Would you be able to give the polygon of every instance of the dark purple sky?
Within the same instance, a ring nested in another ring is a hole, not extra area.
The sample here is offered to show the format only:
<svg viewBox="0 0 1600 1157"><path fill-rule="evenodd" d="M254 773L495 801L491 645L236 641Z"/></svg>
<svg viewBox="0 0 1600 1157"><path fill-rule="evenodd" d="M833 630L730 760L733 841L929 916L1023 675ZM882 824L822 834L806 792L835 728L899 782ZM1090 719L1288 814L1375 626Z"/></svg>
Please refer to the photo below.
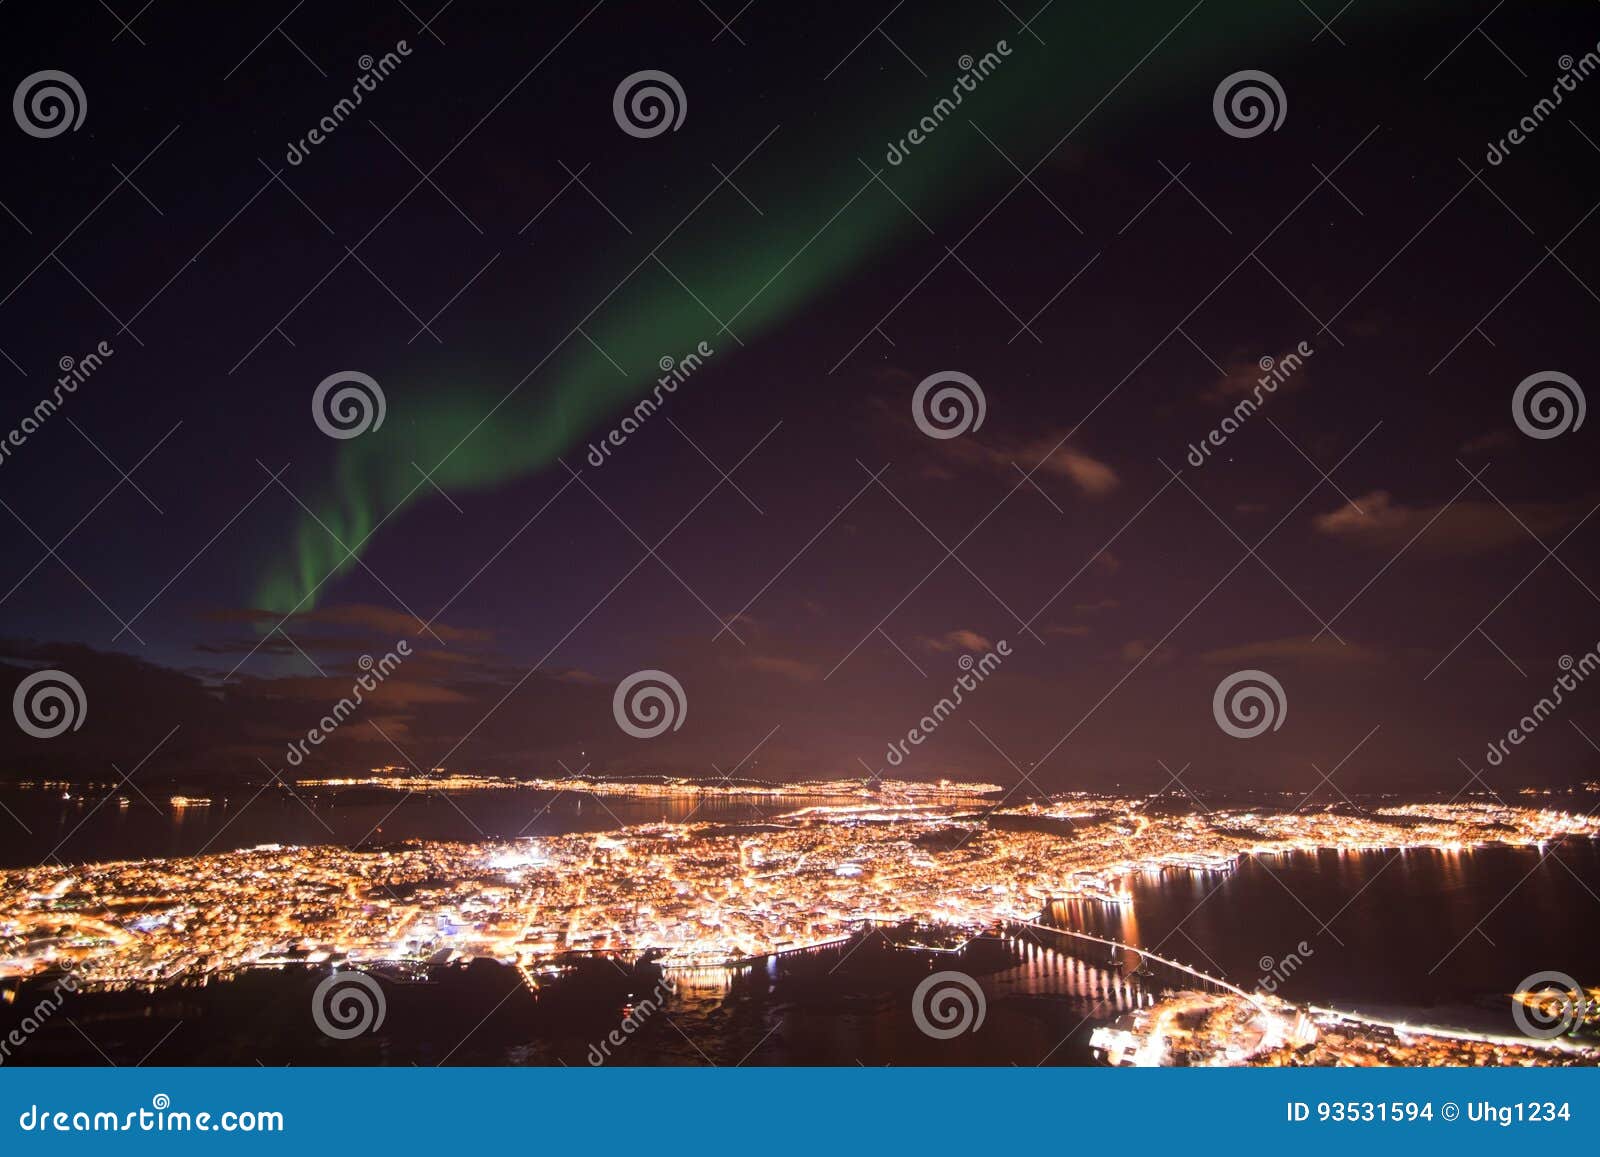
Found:
<svg viewBox="0 0 1600 1157"><path fill-rule="evenodd" d="M1531 16L1486 5L1353 6L1325 32L1310 12L1276 3L1160 3L1099 17L1053 4L1027 29L1000 4L930 17L882 7L752 5L727 32L703 5L450 6L428 32L400 3L349 15L225 16L156 4L125 32L110 14L15 2L0 10L8 88L47 68L71 73L88 97L82 128L47 139L0 131L2 428L16 429L54 383L57 363L109 341L115 353L0 465L7 538L0 616L8 688L38 668L68 672L86 692L84 725L52 740L0 728L0 769L86 774L271 771L349 688L359 659L408 640L414 653L307 765L406 763L551 774L566 768L803 777L869 774L954 684L963 658L1007 642L1011 655L893 774L1073 786L1191 784L1308 790L1333 768L1340 786L1460 788L1477 769L1497 788L1595 777L1600 685L1581 684L1496 768L1484 756L1600 638L1595 420L1543 440L1513 422L1517 384L1554 370L1593 390L1600 300L1600 81L1580 81L1498 165L1484 157L1600 38L1600 10ZM345 443L310 421L316 383L352 366L385 384L386 425ZM644 668L671 672L688 700L682 728L648 741L624 735L612 713L616 685ZM682 128L644 141L620 131L611 104L620 80L645 68L671 73L688 95ZM970 374L985 396L984 424L950 440L926 437L911 418L917 383L941 370ZM1288 704L1279 729L1237 740L1213 718L1218 682L1249 668L1274 676ZM586 454L648 390L654 354L680 356L705 338L717 351L599 468ZM1225 76L1267 71L1287 94L1283 124L1246 140L1222 131L1211 98ZM299 166L283 152L350 90L359 58L403 39L413 54ZM952 90L960 64L1005 39L1011 51L991 80L896 167L882 151ZM287 619L262 591L380 519L384 524ZM1188 459L1263 374L1304 342L1311 354L1200 466ZM421 477L453 421L472 429L436 489ZM577 355L625 362L603 383L573 369ZM405 504L374 480L416 473ZM307 510L347 516L325 539Z"/></svg>

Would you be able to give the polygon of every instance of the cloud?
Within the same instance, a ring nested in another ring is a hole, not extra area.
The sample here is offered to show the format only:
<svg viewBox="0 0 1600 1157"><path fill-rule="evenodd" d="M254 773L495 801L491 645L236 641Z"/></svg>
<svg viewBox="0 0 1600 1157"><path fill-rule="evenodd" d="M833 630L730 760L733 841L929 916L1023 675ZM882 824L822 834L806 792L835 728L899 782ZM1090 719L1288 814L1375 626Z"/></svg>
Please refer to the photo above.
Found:
<svg viewBox="0 0 1600 1157"><path fill-rule="evenodd" d="M819 679L823 673L820 665L801 660L774 656L752 656L744 661L743 666L750 670L768 674L775 674L798 681L807 682Z"/></svg>
<svg viewBox="0 0 1600 1157"><path fill-rule="evenodd" d="M1086 493L1097 497L1111 492L1120 486L1120 478L1109 465L1088 455L1067 447L1060 454L1063 472Z"/></svg>
<svg viewBox="0 0 1600 1157"><path fill-rule="evenodd" d="M1109 464L1077 448L1059 445L1060 438L1047 435L1024 442L988 438L981 442L973 435L941 442L947 460L963 467L988 470L1014 483L1020 482L1024 472L1033 472L1035 480L1041 476L1065 479L1086 496L1099 498L1110 493L1121 485L1120 477ZM950 477L949 471L935 468L935 476Z"/></svg>
<svg viewBox="0 0 1600 1157"><path fill-rule="evenodd" d="M1261 641L1207 651L1200 656L1203 662L1233 666L1272 661L1329 664L1355 664L1375 662L1383 658L1383 651L1357 644L1342 644L1329 634L1318 638L1306 635Z"/></svg>
<svg viewBox="0 0 1600 1157"><path fill-rule="evenodd" d="M1463 443L1460 448L1461 454L1477 454L1504 448L1513 443L1513 437L1509 428L1501 428L1472 438Z"/></svg>
<svg viewBox="0 0 1600 1157"><path fill-rule="evenodd" d="M1060 438L1047 435L1024 442L986 439L982 442L970 435L940 443L947 460L964 467L987 470L1014 484L1022 481L1024 473L1032 472L1033 480L1056 478L1068 481L1083 495L1093 498L1103 497L1121 487L1120 477L1112 466L1080 449L1059 445ZM933 471L948 478L949 471Z"/></svg>
<svg viewBox="0 0 1600 1157"><path fill-rule="evenodd" d="M946 440L932 441L916 429L909 410L892 407L881 398L870 403L880 419L938 455L922 469L923 478L952 479L960 469L984 469L1015 484L1021 481L1023 472L1033 472L1035 482L1041 477L1065 479L1087 497L1100 498L1119 488L1122 481L1114 468L1108 463L1075 446L1066 445L1071 431L1050 429L1026 438L1007 437L985 426L981 431ZM916 379L896 367L886 367L877 373L877 380L899 387Z"/></svg>
<svg viewBox="0 0 1600 1157"><path fill-rule="evenodd" d="M179 671L130 656L76 645L0 639L0 693L8 697L29 671L47 667L69 672L83 687L87 708L81 728L51 740L32 739L18 728L0 729L0 776L111 774L112 765L140 768L138 779L149 790L180 777L223 775L258 777L285 766L287 744L303 736L353 693L362 670L353 657L321 663L327 674L313 674L299 655L256 665L276 671L290 664L292 673L238 674L226 680L215 670ZM494 654L416 649L385 678L361 689L359 706L323 743L309 751L298 772L361 768L403 761L391 744L400 745L405 759L427 768L460 746L452 761L519 771L548 765L611 718L612 685L575 669L533 673ZM496 710L511 689L519 688L515 708Z"/></svg>
<svg viewBox="0 0 1600 1157"><path fill-rule="evenodd" d="M988 651L993 649L993 644L988 638L977 632L969 629L957 629L936 638L923 637L920 641L927 650L941 653L955 650L974 651Z"/></svg>
<svg viewBox="0 0 1600 1157"><path fill-rule="evenodd" d="M595 686L603 684L605 681L595 674L580 668L572 668L555 673L554 677L563 681L586 686Z"/></svg>
<svg viewBox="0 0 1600 1157"><path fill-rule="evenodd" d="M1168 667L1178 659L1179 650L1170 643L1157 642L1153 643L1143 639L1130 639L1117 649L1117 656L1125 663L1135 663L1153 670L1159 667Z"/></svg>
<svg viewBox="0 0 1600 1157"><path fill-rule="evenodd" d="M424 632L424 624L409 613L369 604L345 604L325 607L295 615L290 622L362 627L398 638L425 633L448 642L488 642L492 640L492 631L461 628L438 622L428 624Z"/></svg>
<svg viewBox="0 0 1600 1157"><path fill-rule="evenodd" d="M1169 645L1152 644L1142 639L1134 639L1123 644L1119 651L1120 658L1126 663L1133 663L1147 661L1156 666L1164 666L1171 663L1177 655L1176 649ZM1159 647L1159 653L1155 653Z"/></svg>
<svg viewBox="0 0 1600 1157"><path fill-rule="evenodd" d="M985 467L1014 482L1022 482L1022 473L1031 470L1035 477L1065 478L1090 498L1101 498L1123 484L1110 464L1072 446L1061 445L1061 436L1046 434L1023 443L987 438L982 442L973 437L955 438L945 443L947 455L968 466Z"/></svg>
<svg viewBox="0 0 1600 1157"><path fill-rule="evenodd" d="M278 699L291 699L313 704L324 703L331 705L350 695L357 673L352 671L323 677L291 677L252 681L251 689ZM379 703L389 710L402 710L425 704L467 702L468 696L446 685L400 678L397 674L362 692L363 702Z"/></svg>
<svg viewBox="0 0 1600 1157"><path fill-rule="evenodd" d="M1376 313L1369 316L1356 318L1345 325L1346 331L1359 337L1368 338L1376 337L1386 331L1389 327L1389 319L1387 313Z"/></svg>
<svg viewBox="0 0 1600 1157"><path fill-rule="evenodd" d="M283 629L298 638L301 631L313 633L327 626L374 632L364 643L369 644L385 641L389 647L402 638L415 638L420 635L435 636L447 642L490 642L494 636L489 631L456 627L439 622L428 624L400 610L372 604L335 604L285 617L274 612L252 608L233 608L209 612L202 617L210 621L250 623L263 633L282 625Z"/></svg>
<svg viewBox="0 0 1600 1157"><path fill-rule="evenodd" d="M206 612L210 637L191 646L201 661L181 670L79 645L0 639L0 689L40 666L68 671L82 686L89 706L82 729L48 743L0 730L0 775L31 769L73 773L147 762L148 776L258 774L285 765L286 747L347 698L361 706L305 759L304 769L362 767L395 762L394 741L421 765L452 748L490 714L507 690L525 678L534 708L495 722L493 740L505 753L534 731L537 719L551 724L574 717L579 705L598 716L611 692L578 668L534 674L484 645L492 634L438 622L432 626L450 647L435 646L412 616L381 606L345 603L280 620L248 607Z"/></svg>
<svg viewBox="0 0 1600 1157"><path fill-rule="evenodd" d="M1570 524L1579 514L1579 507L1569 503L1535 503L1509 504L1509 510L1492 501L1465 500L1442 506L1410 506L1395 502L1388 491L1374 490L1333 511L1315 516L1312 524L1319 533L1360 547L1396 551L1420 533L1415 549L1436 556L1466 556L1533 542L1529 532L1543 538Z"/></svg>
<svg viewBox="0 0 1600 1157"><path fill-rule="evenodd" d="M1216 405L1225 405L1242 396L1252 394L1265 378L1270 378L1273 366L1281 362L1283 358L1275 358L1264 370L1257 359L1236 353L1225 363L1223 377L1201 394L1201 400ZM1305 359L1301 359L1298 350L1290 350L1283 356L1291 356L1291 365L1281 368L1277 385L1270 387L1276 392L1289 392L1305 384Z"/></svg>
<svg viewBox="0 0 1600 1157"><path fill-rule="evenodd" d="M1103 598L1093 602L1075 604L1075 609L1080 612L1089 613L1118 608L1121 604L1119 600L1111 598Z"/></svg>
<svg viewBox="0 0 1600 1157"><path fill-rule="evenodd" d="M1045 634L1049 636L1080 637L1085 637L1092 633L1092 628L1085 625L1064 625L1060 626L1050 626L1045 629Z"/></svg>

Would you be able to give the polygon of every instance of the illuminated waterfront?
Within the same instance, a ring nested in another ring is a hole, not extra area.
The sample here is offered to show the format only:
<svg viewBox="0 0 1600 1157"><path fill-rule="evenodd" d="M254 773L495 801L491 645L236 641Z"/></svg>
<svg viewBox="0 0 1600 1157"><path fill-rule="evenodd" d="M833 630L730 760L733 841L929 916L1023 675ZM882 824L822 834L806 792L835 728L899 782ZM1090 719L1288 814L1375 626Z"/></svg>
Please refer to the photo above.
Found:
<svg viewBox="0 0 1600 1157"><path fill-rule="evenodd" d="M762 824L656 823L605 832L477 842L414 841L360 847L272 845L202 857L19 869L0 874L0 934L8 946L0 974L18 976L70 963L87 984L109 986L159 984L290 961L421 962L439 954L485 957L511 964L538 964L578 950L634 958L652 950L668 965L712 965L838 940L867 921L924 923L977 930L1001 920L1028 920L1054 900L1127 901L1123 878L1139 871L1232 869L1240 858L1312 849L1436 848L1447 852L1488 844L1533 845L1600 832L1600 822L1563 812L1480 803L1390 807L1362 813L1243 810L1154 816L1123 799L1081 796L992 812L979 806L889 799L808 806Z"/></svg>

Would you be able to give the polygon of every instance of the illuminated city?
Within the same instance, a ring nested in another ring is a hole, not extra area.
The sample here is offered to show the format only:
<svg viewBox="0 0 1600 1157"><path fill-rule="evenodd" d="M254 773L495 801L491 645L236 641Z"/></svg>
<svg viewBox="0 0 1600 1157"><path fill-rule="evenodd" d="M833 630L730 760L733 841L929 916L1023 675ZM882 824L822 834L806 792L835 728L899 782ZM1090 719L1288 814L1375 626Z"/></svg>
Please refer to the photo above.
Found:
<svg viewBox="0 0 1600 1157"><path fill-rule="evenodd" d="M1315 849L1427 848L1450 854L1488 845L1536 846L1600 834L1600 820L1558 811L1479 803L1394 805L1367 812L1236 810L1153 815L1133 801L1076 793L1062 800L998 808L899 799L891 784L881 801L806 806L745 829L726 822L640 825L607 832L472 843L409 841L395 847L269 846L196 858L44 867L0 873L0 977L70 966L91 987L158 985L292 962L413 962L479 956L537 970L571 953L602 953L630 960L650 953L667 967L707 967L835 942L870 924L924 923L975 932L1006 921L1033 921L1053 900L1082 899L1114 906L1130 902L1123 883L1131 874L1170 871L1228 872L1244 857L1269 857ZM947 785L940 791L977 797L988 785ZM847 797L859 784L838 783L827 794Z"/></svg>

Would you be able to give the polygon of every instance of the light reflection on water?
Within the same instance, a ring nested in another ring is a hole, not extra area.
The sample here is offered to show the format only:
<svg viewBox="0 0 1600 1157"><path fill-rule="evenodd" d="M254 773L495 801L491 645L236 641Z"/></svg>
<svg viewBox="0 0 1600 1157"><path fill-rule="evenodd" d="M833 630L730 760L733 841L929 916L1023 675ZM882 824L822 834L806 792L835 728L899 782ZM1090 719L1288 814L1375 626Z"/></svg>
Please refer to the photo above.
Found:
<svg viewBox="0 0 1600 1157"><path fill-rule="evenodd" d="M858 803L858 799L685 797L586 796L545 791L485 791L454 794L447 799L436 793L388 793L335 802L329 793L297 792L295 797L271 788L259 794L253 788L236 795L216 794L208 806L172 808L165 794L147 798L136 791L88 793L70 800L42 791L0 791L0 802L15 818L0 813L0 867L32 866L54 856L68 863L98 860L169 858L230 851L270 843L302 845L419 839L472 841L612 830L622 826L656 822L757 821L814 804Z"/></svg>
<svg viewBox="0 0 1600 1157"><path fill-rule="evenodd" d="M1279 993L1291 999L1373 1009L1414 1008L1455 1015L1492 1010L1497 1022L1507 1014L1502 998L1533 972L1555 968L1600 983L1600 841L1574 840L1542 849L1523 847L1300 852L1268 857L1247 857L1233 873L1176 871L1130 876L1124 883L1135 901L1121 908L1078 901L1054 906L1054 922L1149 948L1251 989L1263 979L1263 961L1299 957L1290 975L1277 981Z"/></svg>

